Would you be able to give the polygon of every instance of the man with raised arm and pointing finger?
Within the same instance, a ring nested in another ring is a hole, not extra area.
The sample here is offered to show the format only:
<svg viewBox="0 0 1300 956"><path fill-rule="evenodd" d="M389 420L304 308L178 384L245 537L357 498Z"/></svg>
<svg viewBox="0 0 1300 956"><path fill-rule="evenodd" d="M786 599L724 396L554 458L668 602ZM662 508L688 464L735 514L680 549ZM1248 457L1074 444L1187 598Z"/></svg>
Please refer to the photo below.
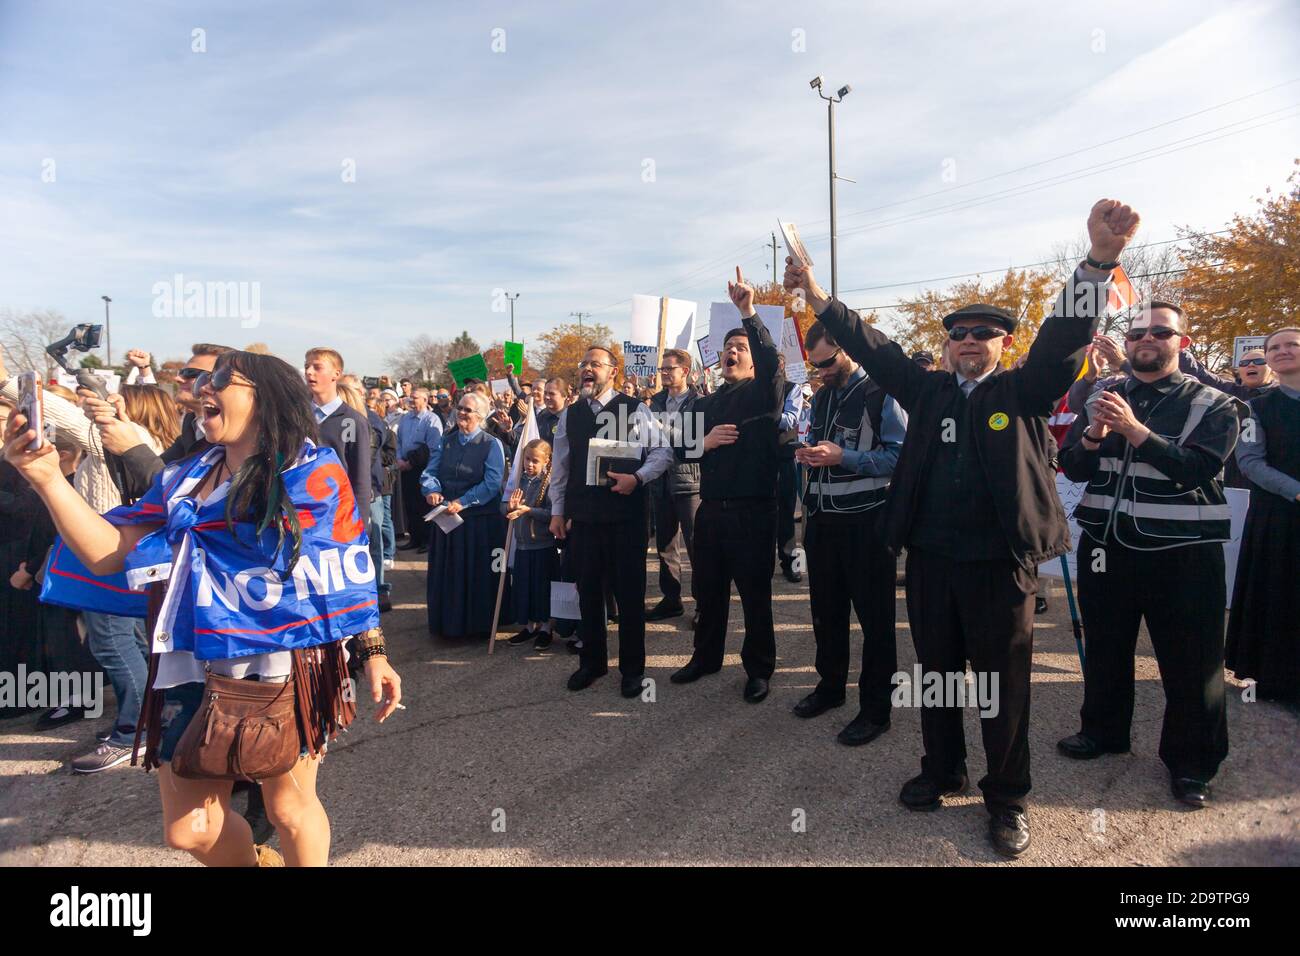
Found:
<svg viewBox="0 0 1300 956"><path fill-rule="evenodd" d="M747 679L742 697L753 704L766 698L776 659L771 593L777 528L777 484L779 425L785 390L777 346L754 309L754 291L737 266L735 283L728 282L728 294L740 313L743 324L727 333L720 355L724 385L698 402L693 410L703 416L704 452L700 460L700 503L696 513L693 582L699 614L691 660L669 679L683 685L720 670L723 664L731 585L734 580L743 608L745 632L741 655Z"/></svg>
<svg viewBox="0 0 1300 956"><path fill-rule="evenodd" d="M999 365L1003 349L1012 343L1018 317L995 305L972 303L945 317L950 373L926 373L893 342L819 287L810 269L787 258L785 288L800 291L840 345L909 414L908 426L880 528L891 551L907 548L907 611L918 660L927 681L937 674L946 688L965 686L962 676L969 660L978 686L995 689L991 700L978 701L988 772L980 782L989 816L989 836L996 852L1018 857L1030 844L1026 798L1030 788L1028 731L1033 612L1037 565L1069 550L1068 526L1056 489L1048 417L1079 371L1105 305L1111 273L1138 226L1139 215L1121 202L1104 198L1092 207L1087 224L1092 249L1070 278L1021 366L1007 371ZM899 799L911 810L932 810L967 787L962 698L922 709L923 756L921 773L904 784Z"/></svg>

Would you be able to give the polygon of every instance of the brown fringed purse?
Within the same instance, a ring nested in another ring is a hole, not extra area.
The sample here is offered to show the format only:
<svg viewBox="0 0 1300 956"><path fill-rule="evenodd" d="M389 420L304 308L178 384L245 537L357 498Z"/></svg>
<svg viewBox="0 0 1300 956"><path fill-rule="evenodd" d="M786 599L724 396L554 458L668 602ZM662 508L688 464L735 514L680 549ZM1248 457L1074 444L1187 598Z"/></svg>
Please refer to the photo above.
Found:
<svg viewBox="0 0 1300 956"><path fill-rule="evenodd" d="M342 641L292 651L293 673L284 683L241 680L208 673L202 703L178 743L171 762L173 772L184 778L260 780L289 772L304 748L310 756L316 756L355 718L355 697L347 673ZM160 741L163 692L154 689L159 654L152 654L141 723L137 730L136 747L145 733L144 765L147 769L159 766L157 754ZM163 585L150 586L150 634L164 589Z"/></svg>

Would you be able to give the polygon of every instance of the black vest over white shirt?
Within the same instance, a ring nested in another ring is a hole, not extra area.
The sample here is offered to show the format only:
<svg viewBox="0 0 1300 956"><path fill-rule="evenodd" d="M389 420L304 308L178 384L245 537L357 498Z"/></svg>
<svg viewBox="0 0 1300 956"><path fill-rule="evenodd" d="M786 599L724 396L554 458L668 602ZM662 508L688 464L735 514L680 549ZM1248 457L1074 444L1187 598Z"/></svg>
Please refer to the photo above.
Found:
<svg viewBox="0 0 1300 956"><path fill-rule="evenodd" d="M882 410L886 393L875 383L864 375L840 394L838 389L822 387L813 398L809 440L813 445L825 439L850 450L873 451L884 446L880 438ZM841 466L807 467L803 501L809 511L822 514L859 514L877 507L886 501L889 477L863 476Z"/></svg>
<svg viewBox="0 0 1300 956"><path fill-rule="evenodd" d="M590 486L586 484L586 475L589 444L612 415L617 422L621 406L629 423L641 403L634 398L617 391L599 414L592 410L589 400L581 397L565 411L565 429L569 447L568 473L564 498L564 515L573 520L610 523L636 519L644 520L647 504L644 486L640 485L629 495L620 494L605 486ZM634 441L636 437L620 435L621 440Z"/></svg>
<svg viewBox="0 0 1300 956"><path fill-rule="evenodd" d="M1146 462L1133 461L1133 446L1126 441L1121 445L1107 444L1104 448L1122 448L1122 454L1102 453L1096 474L1089 483L1073 515L1081 530L1100 544L1112 540L1134 550L1161 550L1194 544L1229 541L1231 534L1231 512L1220 480L1214 479L1193 487L1185 487ZM1188 393L1168 393L1155 404L1143 422L1154 434L1182 446L1206 414L1234 404L1230 396L1194 382ZM1126 383L1122 381L1106 389L1122 395Z"/></svg>

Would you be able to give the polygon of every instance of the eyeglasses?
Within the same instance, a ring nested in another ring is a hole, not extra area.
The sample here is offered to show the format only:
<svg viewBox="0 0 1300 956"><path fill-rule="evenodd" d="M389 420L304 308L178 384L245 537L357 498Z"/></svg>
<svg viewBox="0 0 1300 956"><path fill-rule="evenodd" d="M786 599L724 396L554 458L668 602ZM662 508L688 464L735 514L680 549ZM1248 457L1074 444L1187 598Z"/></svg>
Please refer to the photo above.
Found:
<svg viewBox="0 0 1300 956"><path fill-rule="evenodd" d="M213 391L220 392L232 385L255 387L251 380L235 381L233 375L237 374L232 366L224 365L209 372L205 371L198 375L194 382L193 391L197 395L204 387L210 387Z"/></svg>
<svg viewBox="0 0 1300 956"><path fill-rule="evenodd" d="M675 365L673 366L659 366L657 371L664 375L684 367Z"/></svg>
<svg viewBox="0 0 1300 956"><path fill-rule="evenodd" d="M613 367L611 363L607 363L589 360L584 360L579 362L578 369L609 367Z"/></svg>
<svg viewBox="0 0 1300 956"><path fill-rule="evenodd" d="M1139 342L1149 334L1154 338L1161 341L1165 341L1176 335L1180 334L1177 330L1161 326L1152 326L1142 329L1126 331L1125 337L1128 342L1134 343Z"/></svg>
<svg viewBox="0 0 1300 956"><path fill-rule="evenodd" d="M811 364L818 369L825 370L831 368L835 363L842 349L837 347L835 351L829 358L819 362L810 360Z"/></svg>
<svg viewBox="0 0 1300 956"><path fill-rule="evenodd" d="M972 327L961 326L950 329L948 336L950 340L959 342L964 340L969 335L978 341L985 341L1006 336L1006 330L998 327L984 326L976 326Z"/></svg>
<svg viewBox="0 0 1300 956"><path fill-rule="evenodd" d="M1265 358L1254 358L1252 359L1242 359L1240 363L1240 367L1249 366L1265 366L1267 363Z"/></svg>
<svg viewBox="0 0 1300 956"><path fill-rule="evenodd" d="M461 405L456 408L457 413L470 414L474 414L478 411L476 407L472 406L465 406Z"/></svg>
<svg viewBox="0 0 1300 956"><path fill-rule="evenodd" d="M196 379L206 371L208 371L200 368L187 366L182 368L176 373L176 377L185 381L191 381Z"/></svg>

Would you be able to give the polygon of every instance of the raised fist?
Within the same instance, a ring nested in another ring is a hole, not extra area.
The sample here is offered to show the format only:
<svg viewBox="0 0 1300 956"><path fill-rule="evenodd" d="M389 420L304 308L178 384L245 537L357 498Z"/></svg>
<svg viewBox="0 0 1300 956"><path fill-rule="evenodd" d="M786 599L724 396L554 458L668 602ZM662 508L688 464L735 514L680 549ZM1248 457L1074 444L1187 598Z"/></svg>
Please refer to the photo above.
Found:
<svg viewBox="0 0 1300 956"><path fill-rule="evenodd" d="M1125 247L1135 234L1140 224L1140 215L1127 205L1112 199L1101 199L1093 206L1088 217L1087 227L1091 244L1090 257L1101 262L1117 261Z"/></svg>

